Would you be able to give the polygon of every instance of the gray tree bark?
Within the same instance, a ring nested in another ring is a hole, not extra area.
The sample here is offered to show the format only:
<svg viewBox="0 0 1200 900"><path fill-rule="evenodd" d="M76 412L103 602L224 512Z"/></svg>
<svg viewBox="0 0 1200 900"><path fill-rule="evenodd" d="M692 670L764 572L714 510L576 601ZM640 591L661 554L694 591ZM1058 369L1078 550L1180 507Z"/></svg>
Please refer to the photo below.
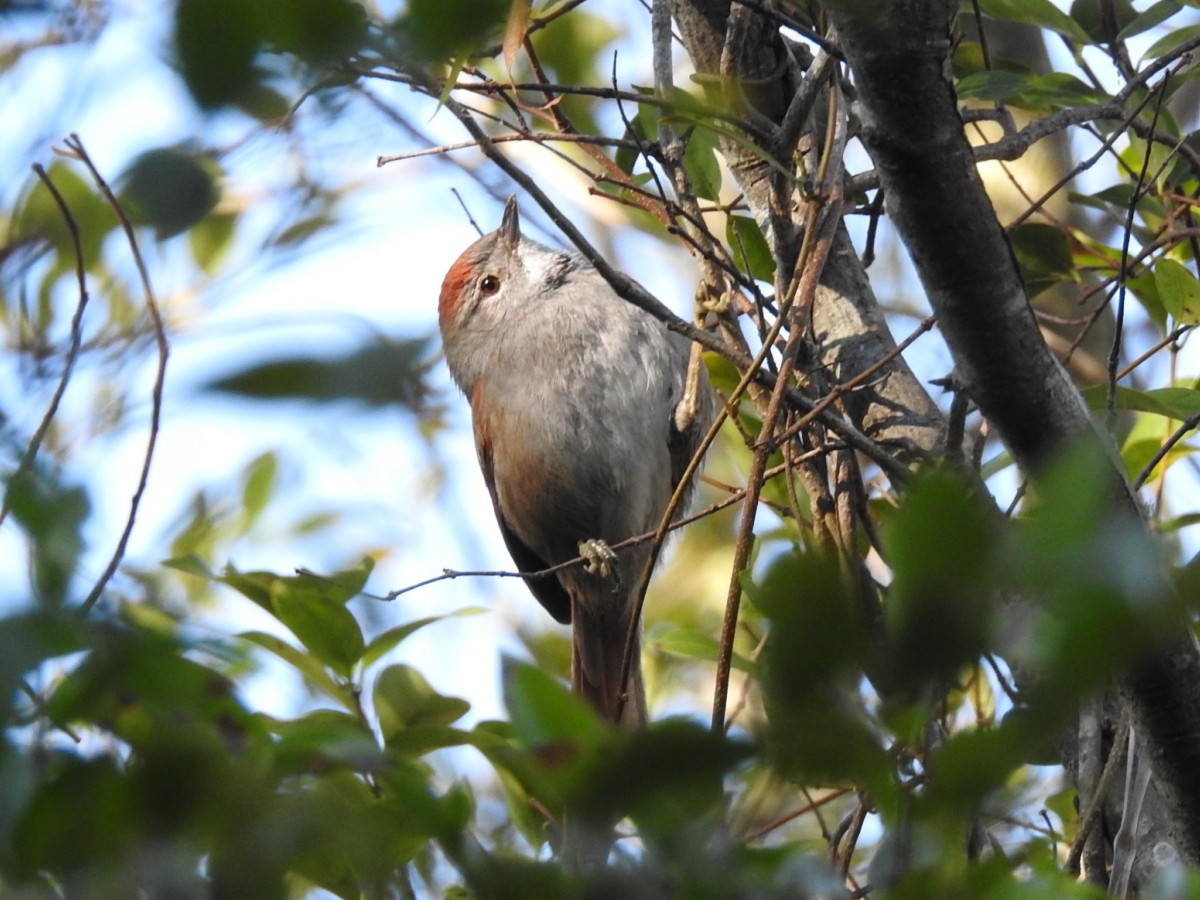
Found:
<svg viewBox="0 0 1200 900"><path fill-rule="evenodd" d="M783 123L803 84L792 53L779 34L778 25L747 7L739 7L732 15L729 0L671 0L674 19L695 68L712 85L724 85L740 91L757 120L777 128L774 145L753 147L726 138L721 150L754 215L774 244L781 266L793 265L798 251L798 203L780 204L779 197L791 198L791 192L772 182L782 171L792 171L796 134L784 134ZM817 355L814 361L836 383L844 383L874 366L881 366L868 383L846 395L843 407L849 419L865 434L891 449L904 463L941 455L945 450L946 420L901 356L880 364L897 347L845 228L839 227L830 256L823 270L813 308L813 329Z"/></svg>

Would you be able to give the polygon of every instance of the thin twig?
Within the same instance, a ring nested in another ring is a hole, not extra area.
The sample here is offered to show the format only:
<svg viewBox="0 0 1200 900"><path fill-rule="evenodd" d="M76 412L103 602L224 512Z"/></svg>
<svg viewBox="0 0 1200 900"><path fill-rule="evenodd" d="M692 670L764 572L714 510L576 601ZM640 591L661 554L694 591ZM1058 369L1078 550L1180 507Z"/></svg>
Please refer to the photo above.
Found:
<svg viewBox="0 0 1200 900"><path fill-rule="evenodd" d="M1144 465L1134 482L1133 486L1135 490L1140 489L1146 482L1156 467L1171 450L1181 440L1190 432L1200 426L1200 412L1188 417L1176 430L1158 449L1148 462Z"/></svg>
<svg viewBox="0 0 1200 900"><path fill-rule="evenodd" d="M1120 263L1118 275L1114 332L1107 362L1108 378L1106 400L1107 421L1109 430L1113 430L1116 414L1115 396L1116 392L1116 379L1123 337L1126 292L1128 276L1129 251L1137 208L1143 196L1152 154L1152 145L1148 140L1142 162L1129 203L1122 242ZM1151 120L1151 130L1157 122L1166 96L1166 86L1170 76L1169 72L1155 93L1156 99Z"/></svg>
<svg viewBox="0 0 1200 900"><path fill-rule="evenodd" d="M133 226L124 209L86 151L77 134L72 133L64 142L70 155L84 163L102 194L116 214L122 226L142 283L143 293L152 324L158 355L156 372L152 393L149 433L137 486L131 499L129 513L109 563L78 610L80 615L86 615L96 604L123 559L146 486L160 428L166 368L169 351L165 328Z"/></svg>

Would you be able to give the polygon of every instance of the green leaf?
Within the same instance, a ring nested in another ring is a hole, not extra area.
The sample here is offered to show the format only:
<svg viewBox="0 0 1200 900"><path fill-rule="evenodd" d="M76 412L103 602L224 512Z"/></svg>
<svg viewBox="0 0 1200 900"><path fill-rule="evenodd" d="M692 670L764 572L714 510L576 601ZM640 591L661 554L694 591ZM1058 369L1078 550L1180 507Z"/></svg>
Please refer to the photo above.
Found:
<svg viewBox="0 0 1200 900"><path fill-rule="evenodd" d="M981 0L980 5L984 12L995 18L1018 23L1034 25L1055 31L1077 44L1083 45L1091 43L1091 38L1083 28L1073 19L1048 0Z"/></svg>
<svg viewBox="0 0 1200 900"><path fill-rule="evenodd" d="M336 224L337 218L329 212L322 212L315 215L306 217L294 222L272 236L268 242L268 246L276 248L287 248L299 246L309 239Z"/></svg>
<svg viewBox="0 0 1200 900"><path fill-rule="evenodd" d="M1091 0L1074 0L1069 8L1070 15L1087 33L1092 43L1109 44L1117 39L1117 34L1131 24L1138 17L1131 0L1105 0L1103 11L1099 5Z"/></svg>
<svg viewBox="0 0 1200 900"><path fill-rule="evenodd" d="M941 807L949 806L965 812L975 810L985 797L1002 786L1025 760L1022 754L1029 742L1019 739L1016 727L1005 727L1010 721L1006 718L1001 727L962 732L954 735L934 750L929 761L930 773L928 791L928 802Z"/></svg>
<svg viewBox="0 0 1200 900"><path fill-rule="evenodd" d="M301 4L289 0L258 0L259 10L258 21L264 39L274 51L291 53L313 63L329 62L355 50L366 36L367 19L363 6L351 0L305 0Z"/></svg>
<svg viewBox="0 0 1200 900"><path fill-rule="evenodd" d="M13 473L5 486L5 502L13 517L28 537L31 545L30 564L37 599L43 604L58 605L64 602L84 546L82 530L91 510L90 497L82 487L64 483L59 473L35 463L27 468Z"/></svg>
<svg viewBox="0 0 1200 900"><path fill-rule="evenodd" d="M264 718L271 733L279 737L275 752L275 763L285 772L296 774L325 769L328 765L343 766L359 772L382 770L385 765L385 759L370 729L353 714L320 708L293 720Z"/></svg>
<svg viewBox="0 0 1200 900"><path fill-rule="evenodd" d="M181 0L176 4L174 34L176 54L184 80L197 103L203 108L213 109L238 100L257 84L260 76L253 65L262 41L255 3L244 0Z"/></svg>
<svg viewBox="0 0 1200 900"><path fill-rule="evenodd" d="M998 568L1013 584L1005 589L1039 599L1037 618L1023 625L1024 634L1009 653L1016 665L1033 666L1046 678L1034 684L1024 700L1056 719L1072 716L1080 693L1097 688L1162 639L1164 627L1174 628L1180 611L1174 607L1162 570L1161 550L1137 518L1122 514L1112 495L1121 477L1099 442L1089 441L1072 448L1035 476L1035 502L1016 523Z"/></svg>
<svg viewBox="0 0 1200 900"><path fill-rule="evenodd" d="M270 586L270 599L273 610L278 619L298 637L305 647L338 674L348 677L364 649L363 635L354 617L345 607L339 596L345 592L336 587L332 595L326 585L313 579L276 579Z"/></svg>
<svg viewBox="0 0 1200 900"><path fill-rule="evenodd" d="M243 529L249 528L257 519L269 501L276 485L278 470L278 456L273 452L268 452L260 455L248 464L243 475L242 506Z"/></svg>
<svg viewBox="0 0 1200 900"><path fill-rule="evenodd" d="M11 860L18 878L32 878L39 872L79 872L93 866L112 866L135 842L135 831L143 814L118 769L116 760L106 755L87 760L72 758L44 777L12 831L12 849L5 855Z"/></svg>
<svg viewBox="0 0 1200 900"><path fill-rule="evenodd" d="M1159 259L1154 265L1154 276L1159 298L1170 315L1181 325L1194 325L1200 322L1200 280L1182 264L1172 259L1163 257Z"/></svg>
<svg viewBox="0 0 1200 900"><path fill-rule="evenodd" d="M670 622L665 622L654 628L647 637L646 644L648 649L683 658L715 663L718 658L719 645L716 639L708 634ZM757 665L741 654L734 652L732 660L732 664L734 668L752 675L757 675Z"/></svg>
<svg viewBox="0 0 1200 900"><path fill-rule="evenodd" d="M139 156L124 173L120 199L134 222L153 227L159 240L164 240L191 228L211 212L219 198L214 164L209 160L178 147L167 147L146 152Z"/></svg>
<svg viewBox="0 0 1200 900"><path fill-rule="evenodd" d="M1076 274L1074 261L1069 240L1061 229L1045 223L1028 222L1020 226L1008 235L1020 268L1031 300L1043 291L1057 284L1075 280Z"/></svg>
<svg viewBox="0 0 1200 900"><path fill-rule="evenodd" d="M448 614L424 618L390 628L370 641L362 655L362 663L364 667L371 665L393 649L415 632L431 624L456 616L473 615L488 611L481 607L471 607L458 610Z"/></svg>
<svg viewBox="0 0 1200 900"><path fill-rule="evenodd" d="M1126 40L1153 28L1172 17L1182 9L1181 5L1173 0L1159 0L1139 14L1128 24L1123 27L1118 35L1118 40Z"/></svg>
<svg viewBox="0 0 1200 900"><path fill-rule="evenodd" d="M503 681L504 695L516 737L528 748L563 741L595 741L604 728L589 706L557 680L537 667L506 657L503 661Z"/></svg>
<svg viewBox="0 0 1200 900"><path fill-rule="evenodd" d="M57 610L38 610L0 619L0 690L5 691L4 697L12 697L19 678L46 660L75 653L88 648L93 637L93 627L65 608ZM5 708L4 725L9 724ZM0 766L4 756L0 752Z"/></svg>
<svg viewBox="0 0 1200 900"><path fill-rule="evenodd" d="M56 162L47 169L47 175L63 199L78 227L85 266L90 269L100 263L103 241L119 223L107 204L98 196L92 184L61 162ZM37 239L49 242L60 259L56 265L62 272L70 272L75 264L74 242L69 228L57 203L40 178L22 199L14 216L15 234L9 238Z"/></svg>
<svg viewBox="0 0 1200 900"><path fill-rule="evenodd" d="M470 711L470 704L462 699L443 696L435 691L418 671L406 665L392 665L383 670L376 681L373 693L373 704L385 743L389 746L402 739L406 730L428 726L448 726Z"/></svg>
<svg viewBox="0 0 1200 900"><path fill-rule="evenodd" d="M900 507L884 522L882 534L894 575L886 607L890 682L914 693L933 690L955 678L962 668L974 662L987 648L992 615L988 605L993 577L989 562L997 536L983 505L965 480L950 472L933 472L917 477L907 489Z"/></svg>
<svg viewBox="0 0 1200 900"><path fill-rule="evenodd" d="M239 572L233 565L227 563L224 570L217 580L221 583L231 587L249 599L268 612L274 614L274 610L271 602L271 585L280 577L274 573L262 571Z"/></svg>
<svg viewBox="0 0 1200 900"><path fill-rule="evenodd" d="M429 343L425 338L398 341L380 340L340 357L324 360L308 358L291 358L256 365L208 384L206 389L262 400L292 399L322 402L340 400L353 400L372 406L398 405L413 410L421 410L430 392L425 380L427 374Z"/></svg>
<svg viewBox="0 0 1200 900"><path fill-rule="evenodd" d="M188 235L189 244L193 258L204 274L211 277L215 275L232 247L238 219L237 214L213 214L204 217L191 228Z"/></svg>
<svg viewBox="0 0 1200 900"><path fill-rule="evenodd" d="M723 798L723 777L748 754L749 748L696 724L675 718L655 723L623 737L614 751L598 755L570 799L570 812L603 823L629 814L638 822L640 838L661 845L685 839L704 816L720 806Z"/></svg>
<svg viewBox="0 0 1200 900"><path fill-rule="evenodd" d="M1152 59L1171 54L1182 45L1200 37L1200 24L1194 24L1173 29L1149 47L1143 55L1143 59Z"/></svg>
<svg viewBox="0 0 1200 900"><path fill-rule="evenodd" d="M1064 108L1103 101L1107 96L1074 76L1066 73L1039 74L1002 69L973 72L958 81L956 88L959 97L990 101L1002 101L1021 108L1038 111Z"/></svg>
<svg viewBox="0 0 1200 900"><path fill-rule="evenodd" d="M400 23L401 29L411 42L418 57L429 60L438 60L476 48L482 41L498 35L507 15L508 5L506 0L410 0Z"/></svg>
<svg viewBox="0 0 1200 900"><path fill-rule="evenodd" d="M773 280L775 269L775 259L761 229L753 219L743 216L729 215L726 221L726 240L732 252L735 263L742 270L750 273L756 280L769 282Z"/></svg>
<svg viewBox="0 0 1200 900"><path fill-rule="evenodd" d="M374 567L374 560L368 556L364 556L357 567L327 575L323 575L305 570L298 575L298 579L317 589L326 599L343 605L361 594Z"/></svg>
<svg viewBox="0 0 1200 900"><path fill-rule="evenodd" d="M124 625L103 631L85 659L57 687L46 707L56 722L84 721L102 726L140 752L166 747L180 737L196 743L196 751L224 754L228 742L246 740L255 723L237 699L233 684L227 676L182 654L189 648L160 631L136 629Z"/></svg>
<svg viewBox="0 0 1200 900"><path fill-rule="evenodd" d="M715 201L719 200L721 184L721 171L717 153L718 146L715 133L702 126L695 126L688 135L683 159L684 167L689 177L693 191L700 198Z"/></svg>
<svg viewBox="0 0 1200 900"><path fill-rule="evenodd" d="M890 764L883 749L877 727L865 709L857 689L864 675L864 663L874 652L867 639L871 627L863 621L861 604L846 588L836 559L823 555L787 551L771 562L758 584L745 583L748 597L772 623L761 658L763 703L769 720L767 752L782 774L811 784L847 780L871 786L876 803L886 804L890 793Z"/></svg>
<svg viewBox="0 0 1200 900"><path fill-rule="evenodd" d="M259 631L240 632L237 637L264 649L290 665L302 675L310 686L323 692L329 697L336 700L347 709L353 708L353 697L349 689L335 680L317 658L292 645L277 636Z"/></svg>
<svg viewBox="0 0 1200 900"><path fill-rule="evenodd" d="M1031 73L999 69L975 71L960 79L956 85L956 91L960 99L973 99L989 101L1006 101L1020 93L1030 83Z"/></svg>
<svg viewBox="0 0 1200 900"><path fill-rule="evenodd" d="M1173 387L1142 391L1124 387L1117 387L1114 399L1116 408L1154 413L1174 419L1183 420L1200 412L1200 391L1191 388ZM1097 410L1107 409L1107 389L1105 385L1097 385L1082 389L1082 393L1090 408Z"/></svg>
<svg viewBox="0 0 1200 900"><path fill-rule="evenodd" d="M1166 330L1168 313L1159 294L1158 287L1152 271L1144 271L1139 276L1127 278L1127 286L1129 290L1141 305L1151 320L1159 329Z"/></svg>

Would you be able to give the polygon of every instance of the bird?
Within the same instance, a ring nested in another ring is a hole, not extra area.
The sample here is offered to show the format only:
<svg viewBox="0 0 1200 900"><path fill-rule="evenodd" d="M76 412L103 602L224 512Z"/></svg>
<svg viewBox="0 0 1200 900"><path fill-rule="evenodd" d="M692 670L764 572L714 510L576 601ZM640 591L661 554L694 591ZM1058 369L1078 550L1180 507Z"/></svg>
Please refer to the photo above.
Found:
<svg viewBox="0 0 1200 900"><path fill-rule="evenodd" d="M613 551L612 546L657 528L675 489L713 419L715 399L702 366L693 367L693 390L688 391L691 342L645 311L620 297L594 266L578 253L555 250L521 234L516 197L508 198L499 228L475 241L451 264L440 289L438 314L445 358L453 379L469 401L478 460L504 542L531 592L554 619L572 628L571 685L606 721L633 728L648 721L640 657L640 622L635 622L639 582L651 552L648 541ZM636 636L627 683L621 679L626 643L632 628ZM589 562L537 578L532 575L582 556Z"/></svg>

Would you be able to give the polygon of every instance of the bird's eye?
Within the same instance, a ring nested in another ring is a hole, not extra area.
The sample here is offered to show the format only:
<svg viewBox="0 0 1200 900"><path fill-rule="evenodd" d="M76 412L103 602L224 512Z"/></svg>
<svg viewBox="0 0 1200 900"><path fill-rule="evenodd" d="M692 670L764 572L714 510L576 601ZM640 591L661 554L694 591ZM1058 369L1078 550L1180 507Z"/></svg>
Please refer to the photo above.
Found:
<svg viewBox="0 0 1200 900"><path fill-rule="evenodd" d="M501 284L500 279L493 275L486 275L481 281L479 286L482 294L486 296L494 295L499 291Z"/></svg>

